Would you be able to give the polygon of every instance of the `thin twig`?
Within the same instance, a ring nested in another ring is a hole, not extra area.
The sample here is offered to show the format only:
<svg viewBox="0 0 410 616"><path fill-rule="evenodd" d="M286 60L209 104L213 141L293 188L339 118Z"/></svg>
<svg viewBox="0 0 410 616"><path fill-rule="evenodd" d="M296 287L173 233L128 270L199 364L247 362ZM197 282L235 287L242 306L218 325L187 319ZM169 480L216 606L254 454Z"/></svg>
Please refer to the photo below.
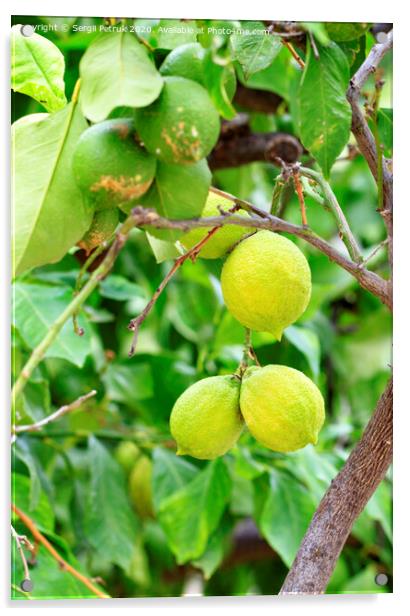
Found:
<svg viewBox="0 0 410 616"><path fill-rule="evenodd" d="M24 579L22 583L26 581L26 580L31 581L30 573L26 557L24 553L23 544L26 543L32 548L31 544L26 538L19 535L11 524L11 533L14 539L22 562L24 573Z"/></svg>
<svg viewBox="0 0 410 616"><path fill-rule="evenodd" d="M39 430L50 423L59 419L64 415L78 408L87 400L93 397L97 394L97 390L93 390L88 393L81 396L77 399L71 403L63 406L50 415L33 424L13 426L13 430L12 431L14 435L24 432L30 432Z"/></svg>
<svg viewBox="0 0 410 616"><path fill-rule="evenodd" d="M305 67L305 63L304 61L299 55L296 51L291 43L287 41L282 38L281 42L290 52L293 57L302 69L302 71Z"/></svg>
<svg viewBox="0 0 410 616"><path fill-rule="evenodd" d="M307 227L308 225L307 217L306 212L306 207L304 198L302 185L300 179L300 175L298 167L294 165L292 175L295 188L299 202L301 211L302 222L303 226Z"/></svg>
<svg viewBox="0 0 410 616"><path fill-rule="evenodd" d="M204 237L188 251L176 259L172 267L158 286L152 297L138 317L133 318L128 325L128 329L134 332L129 353L130 358L134 355L138 339L139 331L141 325L147 317L158 299L174 275L185 262L188 259L194 262L203 246L210 240L221 227L221 225L217 225L210 229ZM239 209L237 206L235 206L222 215L225 216Z"/></svg>
<svg viewBox="0 0 410 616"><path fill-rule="evenodd" d="M21 372L14 385L12 392L12 397L13 403L22 392L30 377L33 371L42 360L46 352L56 338L66 322L77 312L97 286L102 279L106 276L111 269L119 253L123 247L134 224L133 216L129 216L122 225L116 235L115 240L101 263L91 275L87 282L50 327L46 335L33 351L30 357Z"/></svg>
<svg viewBox="0 0 410 616"><path fill-rule="evenodd" d="M370 262L373 258L383 247L387 245L389 241L388 238L387 238L382 241L382 242L378 244L375 248L363 261L361 265L364 267L364 266Z"/></svg>
<svg viewBox="0 0 410 616"><path fill-rule="evenodd" d="M320 58L319 54L314 37L311 31L309 29L308 34L309 38L313 53L316 60L319 60Z"/></svg>
<svg viewBox="0 0 410 616"><path fill-rule="evenodd" d="M314 180L321 188L326 201L334 216L338 225L340 236L345 243L352 260L359 264L362 260L361 251L347 220L340 205L329 184L320 173L317 172L305 167L300 167L299 171L304 176Z"/></svg>
<svg viewBox="0 0 410 616"><path fill-rule="evenodd" d="M61 557L55 549L42 533L38 529L29 516L28 516L12 503L12 509L22 522L29 530L35 539L46 548L51 555L57 562L61 569L66 571L81 582L99 598L109 598L109 596L101 591L87 578Z"/></svg>

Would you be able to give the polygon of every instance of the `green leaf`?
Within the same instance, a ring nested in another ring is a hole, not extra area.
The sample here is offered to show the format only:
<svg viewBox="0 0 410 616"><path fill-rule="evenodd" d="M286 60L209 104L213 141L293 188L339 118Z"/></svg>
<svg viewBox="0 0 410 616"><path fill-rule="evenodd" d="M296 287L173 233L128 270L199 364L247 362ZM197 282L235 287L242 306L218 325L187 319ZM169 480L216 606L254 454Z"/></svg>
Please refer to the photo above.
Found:
<svg viewBox="0 0 410 616"><path fill-rule="evenodd" d="M50 483L45 473L38 457L32 450L31 443L24 438L24 436L20 436L14 444L13 447L13 468L16 458L21 460L26 467L30 475L29 488L27 494L28 500L28 507L29 511L35 510L41 501L43 490L49 493L50 491Z"/></svg>
<svg viewBox="0 0 410 616"><path fill-rule="evenodd" d="M329 459L329 456L323 453L318 453L314 446L309 445L301 450L288 454L285 463L287 468L309 489L310 493L314 498L316 504L318 504L324 493L337 473L337 469L332 460Z"/></svg>
<svg viewBox="0 0 410 616"><path fill-rule="evenodd" d="M192 559L196 559L202 555L207 545L209 537L217 527L229 498L231 483L228 471L222 458L211 462L188 484L178 491L162 501L158 514L159 521L168 539L169 545L176 556L178 564L182 564Z"/></svg>
<svg viewBox="0 0 410 616"><path fill-rule="evenodd" d="M292 325L285 329L284 334L288 341L299 350L306 358L313 375L317 380L320 370L320 344L318 336L313 330L304 327Z"/></svg>
<svg viewBox="0 0 410 616"><path fill-rule="evenodd" d="M300 132L302 143L316 159L323 171L324 175L328 177L333 163L348 141L350 133L351 117L351 109L346 97L346 91L348 86L350 73L349 66L346 56L336 44L332 43L327 47L318 45L319 59L316 59L309 44L306 63L300 86Z"/></svg>
<svg viewBox="0 0 410 616"><path fill-rule="evenodd" d="M197 28L194 21L184 21L173 19L161 19L157 25L152 28L149 40L151 44L159 49L171 50L184 44L196 41L197 35Z"/></svg>
<svg viewBox="0 0 410 616"><path fill-rule="evenodd" d="M387 157L392 155L393 138L393 109L385 108L380 108L378 114L378 119L377 117L380 139L384 147L384 153Z"/></svg>
<svg viewBox="0 0 410 616"><path fill-rule="evenodd" d="M226 549L229 544L228 538L232 528L232 520L223 520L220 525L210 538L204 553L198 559L194 560L192 564L203 571L205 580L210 579L221 563L225 555Z"/></svg>
<svg viewBox="0 0 410 616"><path fill-rule="evenodd" d="M149 56L147 50L137 39L133 34L125 32L101 33L88 48L80 63L81 88L80 101L85 116L93 122L99 122L105 119L115 107L123 106L132 107L144 107L153 102L158 96L162 88L163 80Z"/></svg>
<svg viewBox="0 0 410 616"><path fill-rule="evenodd" d="M266 33L253 33L254 30L265 30L265 26L260 22L241 22L241 28L250 32L250 33L233 34L230 38L230 43L233 54L233 58L240 63L244 72L245 79L247 79L253 74L269 66L281 49L282 45L280 38Z"/></svg>
<svg viewBox="0 0 410 616"><path fill-rule="evenodd" d="M279 554L285 564L289 567L294 559L301 541L308 526L315 509L315 504L310 494L303 485L291 476L280 472L271 471L269 478L269 488L258 522L262 534L275 551Z"/></svg>
<svg viewBox="0 0 410 616"><path fill-rule="evenodd" d="M124 277L116 274L111 274L100 283L99 289L101 296L118 301L132 300L136 298L141 298L147 301L148 299L143 288L136 284L128 280Z"/></svg>
<svg viewBox="0 0 410 616"><path fill-rule="evenodd" d="M196 163L184 166L167 164L158 162L155 181L149 191L141 200L142 205L155 208L160 215L170 219L184 219L199 216L205 204L211 182L211 175L206 160L204 159ZM175 241L183 233L179 231L155 230L150 227L150 233L156 237L169 241Z"/></svg>
<svg viewBox="0 0 410 616"><path fill-rule="evenodd" d="M147 232L146 234L147 240L150 246L157 263L161 263L167 260L173 260L177 258L181 254L178 249L174 242L166 241L155 237Z"/></svg>
<svg viewBox="0 0 410 616"><path fill-rule="evenodd" d="M71 169L72 155L79 137L87 125L77 106L71 103L63 109L49 116L29 122L24 118L13 125L12 135L13 209L13 265L15 276L30 268L59 261L74 244L81 239L91 223L93 213L90 207L84 202L83 197L75 183Z"/></svg>
<svg viewBox="0 0 410 616"><path fill-rule="evenodd" d="M30 516L41 532L54 531L54 513L47 496L43 490L40 494L35 507L32 507L30 495L32 482L27 476L16 473L13 473L11 483L11 495L13 503L22 511ZM14 523L19 517L14 516Z"/></svg>
<svg viewBox="0 0 410 616"><path fill-rule="evenodd" d="M232 104L227 92L226 86L230 73L235 72L231 65L226 66L215 63L212 58L212 53L209 49L205 54L203 62L203 70L205 85L218 112L222 117L229 120L234 118L237 112Z"/></svg>
<svg viewBox="0 0 410 616"><path fill-rule="evenodd" d="M11 78L13 90L27 95L40 103L50 112L57 111L65 106L67 102L65 94L64 73L65 66L64 57L58 47L46 38L35 33L28 37L21 34L21 24L12 27L11 38Z"/></svg>
<svg viewBox="0 0 410 616"><path fill-rule="evenodd" d="M350 41L359 38L365 34L368 29L369 24L362 22L326 22L324 25L329 36L333 41L340 42Z"/></svg>
<svg viewBox="0 0 410 616"><path fill-rule="evenodd" d="M118 565L125 571L129 570L134 554L134 548L137 538L137 519L131 508L127 495L127 488L124 474L121 468L107 450L95 437L91 436L88 445L89 463L91 471L91 480L87 506L85 514L85 526L87 538L96 551L112 562Z"/></svg>
<svg viewBox="0 0 410 616"><path fill-rule="evenodd" d="M283 48L272 61L268 67L250 76L248 80L242 75L240 70L238 70L238 78L245 85L252 88L273 92L287 100L289 99L289 86L294 74L299 74L301 71L291 63L291 57L287 49Z"/></svg>
<svg viewBox="0 0 410 616"><path fill-rule="evenodd" d="M159 447L153 451L153 476L152 474L154 507L157 512L163 500L182 488L193 479L198 472L197 467L181 457L176 456L174 453Z"/></svg>
<svg viewBox="0 0 410 616"><path fill-rule="evenodd" d="M314 35L321 45L326 45L329 43L330 39L323 22L301 22L301 25L309 32Z"/></svg>
<svg viewBox="0 0 410 616"><path fill-rule="evenodd" d="M108 365L107 369L102 378L108 397L112 400L134 407L138 401L150 398L154 393L153 380L151 366L147 363L142 363L138 357L131 360L113 362Z"/></svg>
<svg viewBox="0 0 410 616"><path fill-rule="evenodd" d="M72 289L64 286L53 286L17 281L13 286L13 322L25 343L31 349L35 348L47 334L50 327L66 308L73 298ZM83 366L86 357L91 351L91 342L92 336L90 325L86 323L84 317L80 315L79 324L85 331L84 336L78 336L74 331L72 323L69 319L46 352L44 357L57 357L68 360L79 367Z"/></svg>

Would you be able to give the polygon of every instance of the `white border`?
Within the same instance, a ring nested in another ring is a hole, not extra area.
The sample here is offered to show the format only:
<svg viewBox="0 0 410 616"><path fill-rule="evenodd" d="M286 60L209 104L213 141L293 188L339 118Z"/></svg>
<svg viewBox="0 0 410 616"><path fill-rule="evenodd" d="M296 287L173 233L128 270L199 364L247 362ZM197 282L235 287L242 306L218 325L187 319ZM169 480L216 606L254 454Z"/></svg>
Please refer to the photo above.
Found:
<svg viewBox="0 0 410 616"><path fill-rule="evenodd" d="M252 607L258 611L258 616L276 610L281 613L294 614L302 612L306 616L331 609L333 614L345 614L346 610L384 616L387 610L410 603L407 591L409 564L409 469L410 410L408 402L410 361L409 356L409 333L410 303L408 298L410 261L409 252L410 207L408 170L409 146L409 70L410 18L402 2L375 3L371 0L344 0L340 4L322 0L269 3L264 0L253 0L246 5L235 2L209 0L198 5L191 0L157 0L147 3L101 0L97 3L72 0L68 3L56 4L55 0L15 1L5 0L0 7L2 92L0 97L2 152L8 153L9 115L9 35L11 14L62 15L136 15L140 17L208 18L231 19L268 19L308 21L356 21L393 22L395 33L394 87L395 165L395 324L394 359L395 363L394 502L395 522L394 591L392 595L351 595L312 597L259 597L188 599L154 599L90 601L8 602L9 586L9 568L8 549L3 550L0 570L2 607L22 612L28 609L48 609L105 610L134 609L138 614L166 612L170 616L189 610L210 611L233 609L239 614L247 614ZM9 199L9 167L6 154L2 158L6 163L0 176L3 187L0 272L2 319L2 365L3 393L2 418L4 451L1 500L4 505L3 528L4 546L9 542L8 477L9 461L7 419L9 380L8 376L9 270L9 219L7 215Z"/></svg>

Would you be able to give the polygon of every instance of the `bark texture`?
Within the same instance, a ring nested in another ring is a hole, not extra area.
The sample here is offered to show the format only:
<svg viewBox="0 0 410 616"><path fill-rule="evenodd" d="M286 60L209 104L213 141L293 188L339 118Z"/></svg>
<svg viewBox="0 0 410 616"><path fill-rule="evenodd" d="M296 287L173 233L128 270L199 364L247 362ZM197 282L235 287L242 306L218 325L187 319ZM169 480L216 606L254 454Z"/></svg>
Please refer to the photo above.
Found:
<svg viewBox="0 0 410 616"><path fill-rule="evenodd" d="M361 439L350 455L345 465L333 481L324 496L314 516L302 542L295 560L283 584L280 594L320 594L325 591L341 551L355 522L386 473L392 461L393 443L393 401L392 380L390 380L378 403L375 411Z"/></svg>

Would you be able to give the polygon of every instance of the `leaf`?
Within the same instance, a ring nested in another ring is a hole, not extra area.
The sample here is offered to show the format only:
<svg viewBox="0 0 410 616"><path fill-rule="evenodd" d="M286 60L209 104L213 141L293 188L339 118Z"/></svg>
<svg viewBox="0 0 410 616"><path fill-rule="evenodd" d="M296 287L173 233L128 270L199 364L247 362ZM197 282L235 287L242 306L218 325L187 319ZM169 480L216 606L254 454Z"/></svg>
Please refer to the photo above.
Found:
<svg viewBox="0 0 410 616"><path fill-rule="evenodd" d="M38 266L59 261L74 244L81 239L91 223L93 213L90 207L84 202L83 197L75 183L71 169L72 155L79 137L87 125L77 106L70 103L64 109L44 118L30 122L18 122L13 125L12 133L13 211L13 261L14 275L20 274L26 270Z"/></svg>
<svg viewBox="0 0 410 616"><path fill-rule="evenodd" d="M232 104L227 92L226 85L230 73L235 71L231 65L226 66L215 63L212 58L212 53L209 49L205 54L203 62L203 70L205 85L218 112L222 117L229 120L234 118L236 114L236 110Z"/></svg>
<svg viewBox="0 0 410 616"><path fill-rule="evenodd" d="M153 27L149 40L153 45L159 49L163 49L170 50L181 45L192 42L195 42L197 37L197 28L194 21L184 21L173 19L161 19L157 25Z"/></svg>
<svg viewBox="0 0 410 616"><path fill-rule="evenodd" d="M63 108L67 102L65 94L64 73L65 66L64 57L56 45L46 38L35 33L28 37L21 34L21 24L12 27L11 36L11 78L13 90L27 95L42 104L50 113Z"/></svg>
<svg viewBox="0 0 410 616"><path fill-rule="evenodd" d="M73 297L71 288L63 286L52 286L18 281L13 284L13 322L25 343L30 349L34 349L48 333L51 326L71 302ZM91 343L92 335L90 329L90 325L86 323L84 317L80 314L79 323L86 333L81 337L74 333L72 322L68 320L46 352L44 357L58 357L82 367L87 356L91 351Z"/></svg>
<svg viewBox="0 0 410 616"><path fill-rule="evenodd" d="M374 520L379 521L386 535L391 542L393 538L392 523L392 494L391 485L386 481L382 481L366 506L366 510L369 516Z"/></svg>
<svg viewBox="0 0 410 616"><path fill-rule="evenodd" d="M247 81L239 69L238 74L238 79L248 87L268 91L274 92L286 100L289 100L289 84L294 74L300 74L301 71L291 63L291 57L287 49L283 48L278 53L271 63L264 69L250 76Z"/></svg>
<svg viewBox="0 0 410 616"><path fill-rule="evenodd" d="M25 513L29 515L31 519L35 522L40 531L46 532L54 530L54 513L50 503L44 491L41 492L36 504L33 508L30 501L31 486L32 482L27 476L13 472L11 480L11 495L13 503L21 510ZM14 522L18 520L18 516L14 516Z"/></svg>
<svg viewBox="0 0 410 616"><path fill-rule="evenodd" d="M350 133L351 117L351 109L346 97L346 91L348 86L350 73L347 58L335 42L326 47L318 45L319 59L316 59L309 44L305 68L300 85L300 134L303 145L311 152L321 167L325 176L328 177L333 163L348 141Z"/></svg>
<svg viewBox="0 0 410 616"><path fill-rule="evenodd" d="M168 539L169 545L176 556L178 564L182 564L190 560L200 557L206 548L209 536L217 527L229 498L231 483L225 463L221 458L211 462L188 484L162 502L158 512L159 521Z"/></svg>
<svg viewBox="0 0 410 616"><path fill-rule="evenodd" d="M132 300L136 298L140 298L147 300L146 294L143 288L136 284L128 280L124 277L116 274L111 274L101 282L99 287L100 295L104 297L118 301Z"/></svg>
<svg viewBox="0 0 410 616"><path fill-rule="evenodd" d="M365 34L368 29L369 24L362 22L325 22L325 27L329 36L333 41L340 42L350 41L359 38Z"/></svg>
<svg viewBox="0 0 410 616"><path fill-rule="evenodd" d="M158 511L162 501L183 487L192 480L198 472L197 467L181 457L176 456L175 453L171 452L159 447L153 450L153 473L152 477L154 508Z"/></svg>
<svg viewBox="0 0 410 616"><path fill-rule="evenodd" d="M384 154L387 156L391 156L392 152L393 140L393 109L387 108L380 108L378 114L378 125L380 136L381 141L384 147Z"/></svg>
<svg viewBox="0 0 410 616"><path fill-rule="evenodd" d="M240 63L244 72L244 76L246 80L253 74L269 66L281 49L282 45L280 38L266 33L253 33L254 30L265 30L265 26L260 22L241 22L241 28L245 30L249 30L250 34L233 34L230 38L230 43L233 53L233 58Z"/></svg>
<svg viewBox="0 0 410 616"><path fill-rule="evenodd" d="M285 465L298 479L304 483L309 490L310 494L314 497L315 503L318 504L324 493L338 472L336 467L326 454L318 452L311 444L301 450L288 454L286 460Z"/></svg>
<svg viewBox="0 0 410 616"><path fill-rule="evenodd" d="M43 488L46 493L50 493L51 489L50 482L42 467L41 463L36 453L32 451L32 444L23 437L25 436L20 436L14 444L13 447L13 467L15 462L16 458L22 461L28 470L30 477L28 496L29 500L29 504L28 506L29 512L37 508L42 496Z"/></svg>
<svg viewBox="0 0 410 616"><path fill-rule="evenodd" d="M329 36L326 30L324 22L301 22L301 26L306 30L315 36L321 45L326 45L330 42Z"/></svg>
<svg viewBox="0 0 410 616"><path fill-rule="evenodd" d="M151 368L148 363L141 363L139 357L134 360L116 361L109 364L105 373L102 378L108 397L112 400L134 407L138 401L152 397L154 393L153 380Z"/></svg>
<svg viewBox="0 0 410 616"><path fill-rule="evenodd" d="M146 234L147 240L150 246L157 263L161 263L167 260L175 259L181 254L178 249L174 242L167 241L159 239L147 232Z"/></svg>
<svg viewBox="0 0 410 616"><path fill-rule="evenodd" d="M203 571L205 580L209 580L221 563L224 557L228 543L228 538L232 528L232 520L222 520L222 524L218 528L211 536L205 551L200 558L194 560L192 564Z"/></svg>
<svg viewBox="0 0 410 616"><path fill-rule="evenodd" d="M162 88L163 80L149 56L146 49L133 34L125 32L100 33L88 48L80 63L81 88L80 101L85 116L93 122L99 122L105 119L115 107L123 106L134 107L144 107L153 102L158 96Z"/></svg>
<svg viewBox="0 0 410 616"><path fill-rule="evenodd" d="M88 443L89 462L91 473L90 487L87 507L85 513L85 528L88 541L105 558L118 565L125 571L129 570L134 554L134 546L137 540L137 520L128 500L124 474L121 468L107 450L95 437L91 436Z"/></svg>
<svg viewBox="0 0 410 616"><path fill-rule="evenodd" d="M269 478L269 488L258 522L262 534L271 546L280 556L285 564L290 567L315 509L315 505L311 496L304 486L291 476L280 472L271 471Z"/></svg>
<svg viewBox="0 0 410 616"><path fill-rule="evenodd" d="M158 162L156 178L148 193L141 200L142 205L155 208L160 215L170 219L179 219L192 218L200 215L205 204L211 182L211 175L207 163L205 159L196 163L183 166ZM169 241L175 241L182 233L181 231L169 230L156 230L150 227L150 233L156 237Z"/></svg>
<svg viewBox="0 0 410 616"><path fill-rule="evenodd" d="M292 325L285 329L284 334L288 341L299 350L306 358L313 375L317 380L320 370L320 344L318 336L313 330L304 327Z"/></svg>

